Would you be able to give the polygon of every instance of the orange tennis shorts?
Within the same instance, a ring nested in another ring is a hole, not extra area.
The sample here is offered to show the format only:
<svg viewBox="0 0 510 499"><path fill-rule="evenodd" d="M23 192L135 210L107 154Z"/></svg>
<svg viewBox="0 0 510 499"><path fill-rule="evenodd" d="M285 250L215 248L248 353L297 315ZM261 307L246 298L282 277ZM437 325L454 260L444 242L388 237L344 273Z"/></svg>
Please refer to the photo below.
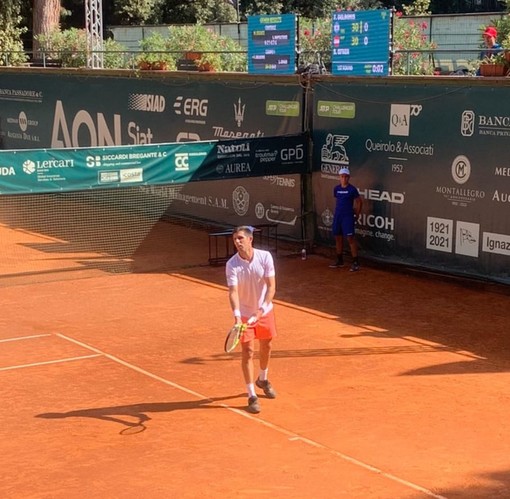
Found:
<svg viewBox="0 0 510 499"><path fill-rule="evenodd" d="M272 309L271 311L259 319L259 320L254 327L248 327L245 331L240 342L245 343L251 341L255 339L261 340L262 339L270 339L276 336L276 328L274 312ZM243 317L242 320L245 323L248 319L248 317Z"/></svg>

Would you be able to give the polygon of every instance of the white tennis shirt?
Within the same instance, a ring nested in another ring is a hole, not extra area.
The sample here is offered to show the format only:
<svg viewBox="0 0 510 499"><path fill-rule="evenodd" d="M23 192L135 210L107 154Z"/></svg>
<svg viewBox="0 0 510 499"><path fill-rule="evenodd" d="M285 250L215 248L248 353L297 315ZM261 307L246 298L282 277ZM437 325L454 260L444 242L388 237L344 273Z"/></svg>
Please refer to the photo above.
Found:
<svg viewBox="0 0 510 499"><path fill-rule="evenodd" d="M267 290L267 286L264 278L275 276L274 260L270 252L254 248L254 254L252 260L249 262L241 258L237 253L228 260L226 264L226 276L228 286L237 286L239 298L240 312L243 317L249 317L255 313L262 305ZM264 315L273 308L273 304L270 303Z"/></svg>

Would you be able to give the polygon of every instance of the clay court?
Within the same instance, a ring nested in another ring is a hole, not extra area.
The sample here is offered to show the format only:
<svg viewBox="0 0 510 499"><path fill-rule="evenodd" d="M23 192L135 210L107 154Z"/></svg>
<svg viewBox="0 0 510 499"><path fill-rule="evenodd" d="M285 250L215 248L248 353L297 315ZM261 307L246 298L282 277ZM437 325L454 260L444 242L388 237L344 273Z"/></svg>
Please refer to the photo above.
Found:
<svg viewBox="0 0 510 499"><path fill-rule="evenodd" d="M510 498L510 396L509 297L505 288L388 270L365 261L361 272L353 274L346 269L329 269L326 257L312 254L305 262L290 251L278 253L276 315L280 334L275 341L270 377L279 394L275 401L261 397L262 413L248 415L238 353L223 354L224 335L232 323L222 266L208 266L207 231L159 221L121 254L110 248L73 244L71 236L3 219L0 231L2 258L0 265L0 373L4 418L0 433L0 493L3 498L347 498L351 499Z"/></svg>

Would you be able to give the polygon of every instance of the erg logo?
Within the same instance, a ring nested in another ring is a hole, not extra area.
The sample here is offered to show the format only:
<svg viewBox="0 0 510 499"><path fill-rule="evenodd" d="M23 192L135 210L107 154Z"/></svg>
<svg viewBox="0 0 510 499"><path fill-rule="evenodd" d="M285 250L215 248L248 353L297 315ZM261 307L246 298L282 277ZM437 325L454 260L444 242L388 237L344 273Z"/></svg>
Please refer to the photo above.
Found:
<svg viewBox="0 0 510 499"><path fill-rule="evenodd" d="M178 115L184 114L186 116L195 116L206 117L208 112L208 99L188 98L185 99L183 96L178 96L174 103L174 112Z"/></svg>

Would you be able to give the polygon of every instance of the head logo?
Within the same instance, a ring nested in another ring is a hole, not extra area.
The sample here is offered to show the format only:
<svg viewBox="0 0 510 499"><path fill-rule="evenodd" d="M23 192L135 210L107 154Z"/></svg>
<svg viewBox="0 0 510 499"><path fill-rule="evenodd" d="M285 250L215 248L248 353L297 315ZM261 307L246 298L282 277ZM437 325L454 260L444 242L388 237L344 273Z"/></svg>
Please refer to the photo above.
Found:
<svg viewBox="0 0 510 499"><path fill-rule="evenodd" d="M249 206L249 200L250 196L247 190L242 186L237 186L234 190L232 194L232 198L234 210L236 214L240 216L244 216L248 212Z"/></svg>
<svg viewBox="0 0 510 499"><path fill-rule="evenodd" d="M462 113L461 124L461 132L462 136L471 137L474 133L475 117L475 113L470 110L466 110Z"/></svg>
<svg viewBox="0 0 510 499"><path fill-rule="evenodd" d="M239 98L238 101L237 106L234 102L234 112L235 120L237 124L238 127L242 127L241 126L244 120L244 116L246 104L242 104L241 98Z"/></svg>
<svg viewBox="0 0 510 499"><path fill-rule="evenodd" d="M461 155L456 157L452 163L451 170L452 176L455 182L459 184L463 184L467 182L470 176L471 172L471 167L469 159L465 156Z"/></svg>
<svg viewBox="0 0 510 499"><path fill-rule="evenodd" d="M396 104L391 104L390 119L390 135L401 136L409 136L410 132L410 123L411 117L419 116L422 110L422 105Z"/></svg>
<svg viewBox="0 0 510 499"><path fill-rule="evenodd" d="M324 162L346 165L350 164L346 149L343 144L349 139L349 136L343 135L334 135L329 133L326 138L326 143L322 146L321 151L321 160Z"/></svg>
<svg viewBox="0 0 510 499"><path fill-rule="evenodd" d="M28 174L31 174L35 172L36 168L36 166L34 162L30 160L26 160L23 164L23 171Z"/></svg>

